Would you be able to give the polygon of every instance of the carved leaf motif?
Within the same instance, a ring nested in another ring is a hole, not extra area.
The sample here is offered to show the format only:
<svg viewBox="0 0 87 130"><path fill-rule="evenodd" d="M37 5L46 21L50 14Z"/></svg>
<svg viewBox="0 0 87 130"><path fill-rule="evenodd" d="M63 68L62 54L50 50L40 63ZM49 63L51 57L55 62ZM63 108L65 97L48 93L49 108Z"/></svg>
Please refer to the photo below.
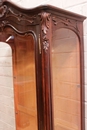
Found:
<svg viewBox="0 0 87 130"><path fill-rule="evenodd" d="M3 21L1 22L0 23L0 31L3 31L4 27L8 24L10 23L7 21Z"/></svg>
<svg viewBox="0 0 87 130"><path fill-rule="evenodd" d="M64 23L67 27L70 23L70 20L68 19L67 18L64 22Z"/></svg>
<svg viewBox="0 0 87 130"><path fill-rule="evenodd" d="M5 5L3 6L1 6L0 9L0 18L3 17L6 12L7 8L7 6Z"/></svg>
<svg viewBox="0 0 87 130"><path fill-rule="evenodd" d="M54 23L54 25L57 25L57 21L55 17L52 17L52 19Z"/></svg>
<svg viewBox="0 0 87 130"><path fill-rule="evenodd" d="M37 17L35 15L30 17L29 15L29 17L24 14L20 13L17 13L13 12L13 10L9 8L8 10L8 14L7 12L6 17L14 17L19 21L26 21L31 24L35 21L33 20Z"/></svg>
<svg viewBox="0 0 87 130"><path fill-rule="evenodd" d="M59 19L58 20L54 17L52 17L52 19L54 23L54 25L56 25L61 22L62 23L66 25L67 26L71 24L71 23L70 19L64 18L66 19L59 18L58 16Z"/></svg>
<svg viewBox="0 0 87 130"><path fill-rule="evenodd" d="M49 28L49 25L50 13L43 12L39 14L41 17L42 30L44 34L46 34Z"/></svg>
<svg viewBox="0 0 87 130"><path fill-rule="evenodd" d="M43 48L45 51L46 53L49 47L49 42L48 35L49 25L50 17L50 13L44 12L43 12L39 14L41 18L41 26L42 32L42 36L43 42L42 40L43 44Z"/></svg>
<svg viewBox="0 0 87 130"><path fill-rule="evenodd" d="M0 7L3 3L3 0L0 0Z"/></svg>
<svg viewBox="0 0 87 130"><path fill-rule="evenodd" d="M44 41L43 42L43 48L45 51L46 53L47 51L49 46L49 42L50 41L46 40Z"/></svg>
<svg viewBox="0 0 87 130"><path fill-rule="evenodd" d="M0 28L3 28L6 24L7 21L4 21L0 22Z"/></svg>
<svg viewBox="0 0 87 130"><path fill-rule="evenodd" d="M70 19L66 18L57 17L56 19L56 17L52 17L52 21L54 22L54 25L56 25L60 23L62 23L66 26L69 26L73 28L77 31L78 31L78 34L80 32L78 26L77 25L77 21L74 22L74 25L73 23Z"/></svg>

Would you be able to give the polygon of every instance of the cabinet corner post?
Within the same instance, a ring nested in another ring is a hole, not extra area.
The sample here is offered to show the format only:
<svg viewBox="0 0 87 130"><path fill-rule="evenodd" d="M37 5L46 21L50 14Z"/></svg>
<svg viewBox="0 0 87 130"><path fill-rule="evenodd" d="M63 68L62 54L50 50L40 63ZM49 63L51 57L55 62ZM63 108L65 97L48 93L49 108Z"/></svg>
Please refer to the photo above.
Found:
<svg viewBox="0 0 87 130"><path fill-rule="evenodd" d="M51 78L50 73L50 51L51 35L52 35L51 30L52 26L51 28L51 14L47 12L43 12L39 14L41 19L40 23L41 27L41 38L42 54L42 66L43 70L42 68L43 86L42 85L43 89L43 93L44 107L44 129L47 130L53 130L52 123L53 123L52 120L52 110L51 110L52 108L51 103L52 105L51 94L51 81L50 76Z"/></svg>

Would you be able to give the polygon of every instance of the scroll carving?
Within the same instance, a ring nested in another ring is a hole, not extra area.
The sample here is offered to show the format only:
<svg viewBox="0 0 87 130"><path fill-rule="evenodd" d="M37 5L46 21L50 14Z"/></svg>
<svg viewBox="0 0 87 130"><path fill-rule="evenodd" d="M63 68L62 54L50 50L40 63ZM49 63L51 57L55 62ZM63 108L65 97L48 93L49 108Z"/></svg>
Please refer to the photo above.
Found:
<svg viewBox="0 0 87 130"><path fill-rule="evenodd" d="M0 28L3 30L4 27L8 24L10 23L7 21L2 21L0 24Z"/></svg>
<svg viewBox="0 0 87 130"><path fill-rule="evenodd" d="M54 23L54 25L56 25L60 23L61 22L67 26L69 26L71 23L72 22L68 19L67 18L63 19L58 17L59 19L58 21L56 17L52 17L52 19Z"/></svg>
<svg viewBox="0 0 87 130"><path fill-rule="evenodd" d="M33 16L27 16L24 14L20 13L16 13L10 8L9 8L7 13L6 16L7 17L13 17L17 19L19 21L26 21L31 24L35 21L33 20L37 17L35 15Z"/></svg>
<svg viewBox="0 0 87 130"><path fill-rule="evenodd" d="M29 16L19 12L18 13L14 13L16 12L14 11L10 8L5 5L1 5L1 2L0 5L0 17L1 19L4 15L5 17L5 19L9 17L13 17L17 19L19 21L25 21L29 23L30 24L31 24L35 21L33 20L37 17L35 15L33 16Z"/></svg>
<svg viewBox="0 0 87 130"><path fill-rule="evenodd" d="M31 32L32 34L34 33L30 30L24 31L20 31L14 27L14 26L9 23L9 21L2 21L0 24L0 28L1 30L0 31L3 31L6 26L7 28L7 26L11 28L18 34L24 37L29 35Z"/></svg>
<svg viewBox="0 0 87 130"><path fill-rule="evenodd" d="M0 7L3 3L3 0L0 0Z"/></svg>
<svg viewBox="0 0 87 130"><path fill-rule="evenodd" d="M49 47L49 42L48 33L49 27L50 17L50 13L44 12L43 12L39 14L41 18L41 24L42 36L43 48L45 51L46 53Z"/></svg>
<svg viewBox="0 0 87 130"><path fill-rule="evenodd" d="M54 25L59 25L57 24L62 23L66 26L68 26L74 28L74 31L75 29L78 33L79 31L77 24L77 20L76 22L75 20L73 24L72 21L70 19L66 18L61 18L59 17L55 18L57 17L52 17L52 21L54 22Z"/></svg>
<svg viewBox="0 0 87 130"><path fill-rule="evenodd" d="M29 30L27 29L29 25L32 25L37 23L35 21L37 20L35 20L37 16L35 15L28 15L17 11L17 10L11 8L13 7L9 7L6 5L1 4L1 1L0 3L0 20L1 18L0 23L0 31L3 31L4 28L8 26L10 27L20 34L22 34L21 30L16 28L16 27L15 28L13 22L14 24L14 17L15 19L15 23L18 23L16 25L20 22L20 26L23 26L24 25L26 29L24 31L23 29L23 33L24 35L26 31L26 35L28 31L29 33ZM25 21L25 26L24 24Z"/></svg>
<svg viewBox="0 0 87 130"><path fill-rule="evenodd" d="M7 6L5 5L1 6L0 7L0 18L4 16L7 10Z"/></svg>

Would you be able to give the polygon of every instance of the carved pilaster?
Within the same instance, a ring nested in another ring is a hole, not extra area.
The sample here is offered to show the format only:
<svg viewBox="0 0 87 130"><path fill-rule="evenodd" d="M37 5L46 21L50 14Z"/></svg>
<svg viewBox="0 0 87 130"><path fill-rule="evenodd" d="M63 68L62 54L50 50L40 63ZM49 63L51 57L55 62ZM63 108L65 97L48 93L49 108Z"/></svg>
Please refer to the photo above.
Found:
<svg viewBox="0 0 87 130"><path fill-rule="evenodd" d="M49 67L50 63L50 51L51 35L51 14L46 12L42 12L38 15L40 15L41 21L41 34L42 46L43 48L41 57L42 63L41 61L43 70L42 73L42 88L43 96L44 108L43 106L44 112L44 130L51 130L52 128L52 120L50 119L52 119L51 115L52 117L51 110L51 99L50 101L51 97L50 99L51 95L50 80L50 65Z"/></svg>
<svg viewBox="0 0 87 130"><path fill-rule="evenodd" d="M48 34L50 22L50 13L44 12L43 12L39 14L41 18L41 24L42 36L43 48L45 51L46 53L49 47L49 39Z"/></svg>

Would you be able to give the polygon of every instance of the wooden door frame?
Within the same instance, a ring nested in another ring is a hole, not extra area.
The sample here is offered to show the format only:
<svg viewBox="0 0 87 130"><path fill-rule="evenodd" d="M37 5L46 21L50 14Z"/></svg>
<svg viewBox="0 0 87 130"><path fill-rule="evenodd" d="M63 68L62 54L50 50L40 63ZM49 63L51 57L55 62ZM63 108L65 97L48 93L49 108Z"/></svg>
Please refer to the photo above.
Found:
<svg viewBox="0 0 87 130"><path fill-rule="evenodd" d="M46 116L44 116L45 124L45 130L52 130L54 129L53 118L53 111L52 94L52 87L51 77L52 79L51 70L51 54L52 38L53 32L57 30L57 29L66 28L72 30L77 36L79 40L80 52L80 77L81 91L80 96L81 94L81 101L80 99L81 105L81 130L84 130L85 128L85 115L84 98L84 52L83 35L83 26L82 22L84 18L78 19L77 17L73 17L73 14L69 15L67 11L66 13L60 15L60 12L53 12L49 10L47 11L49 12L44 11L40 14L42 19L41 20L41 30L42 48L43 48L42 53L42 63L43 73L42 71L43 77L43 84L44 102L44 110L46 114ZM54 14L51 14L52 13Z"/></svg>
<svg viewBox="0 0 87 130"><path fill-rule="evenodd" d="M38 129L47 130L53 130L53 126L52 105L52 92L51 73L51 60L50 56L51 52L52 37L53 31L57 29L62 27L71 29L73 31L78 35L80 43L80 53L81 51L80 59L81 69L80 71L82 75L81 79L82 89L81 87L82 93L81 91L82 99L81 98L82 106L82 130L85 129L84 107L83 103L84 97L84 56L83 51L84 53L83 44L83 22L86 17L61 9L49 5L45 5L30 9L26 9L22 8L15 4L14 4L8 0L1 0L0 5L1 12L0 13L0 31L2 32L8 27L13 29L16 34L21 35L28 35L31 29L35 27L38 29L34 30L34 31L36 34L36 43L37 51L36 55L39 55L37 60L37 58L36 57L36 61L38 64L36 65L38 70L37 73L37 79L38 77L37 83L37 87L39 83L39 86L37 90L38 96L37 94L38 114L38 121L39 125ZM40 37L41 50L41 54L38 53L39 51L37 44L38 43L39 45L39 40L38 42L39 37L39 33L41 34ZM4 42L5 42L5 38L4 40L0 40ZM39 65L39 63L40 64L40 68ZM41 99L38 98L42 97L41 98ZM41 108L42 110L39 109ZM40 63L39 62L40 59ZM41 105L42 103L42 107ZM41 115L42 113L42 117Z"/></svg>

